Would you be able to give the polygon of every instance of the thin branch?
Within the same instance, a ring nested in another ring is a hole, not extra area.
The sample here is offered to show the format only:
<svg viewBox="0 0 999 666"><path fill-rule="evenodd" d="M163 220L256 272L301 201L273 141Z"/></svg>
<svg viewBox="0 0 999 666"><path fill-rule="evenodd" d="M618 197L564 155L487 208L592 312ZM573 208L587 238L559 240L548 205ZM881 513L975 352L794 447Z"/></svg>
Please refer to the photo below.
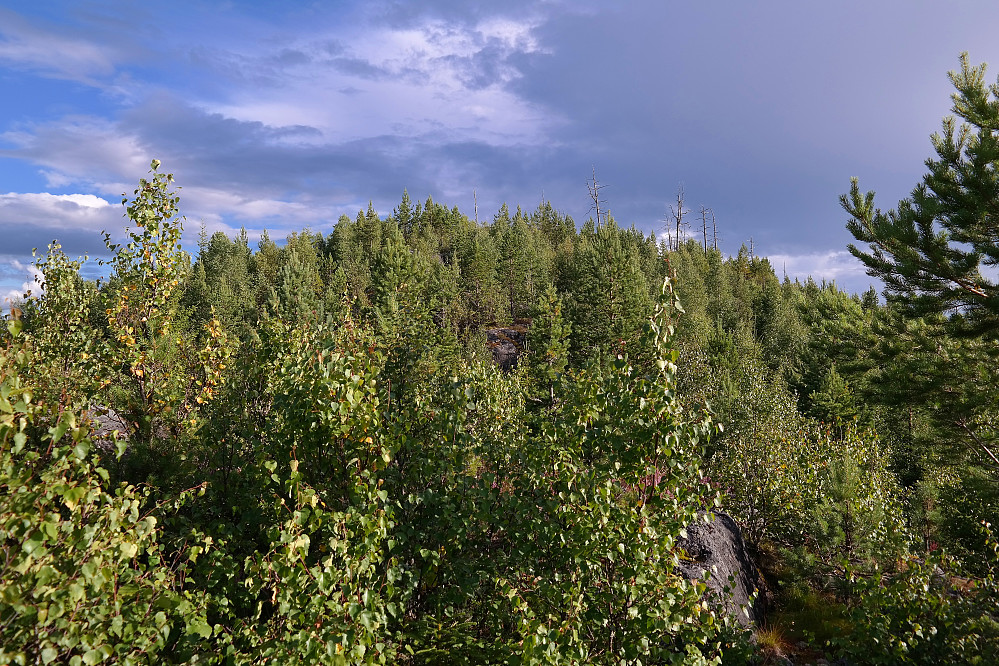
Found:
<svg viewBox="0 0 999 666"><path fill-rule="evenodd" d="M587 186L590 198L594 201L589 210L595 212L597 226L599 226L601 216L600 207L601 203L606 203L606 200L600 198L600 190L607 186L605 185L600 185L597 180L595 173L595 165L592 169L592 180L587 182Z"/></svg>
<svg viewBox="0 0 999 666"><path fill-rule="evenodd" d="M978 436L974 433L963 419L956 421L956 422L967 434L992 460L996 465L999 469L999 459Z"/></svg>

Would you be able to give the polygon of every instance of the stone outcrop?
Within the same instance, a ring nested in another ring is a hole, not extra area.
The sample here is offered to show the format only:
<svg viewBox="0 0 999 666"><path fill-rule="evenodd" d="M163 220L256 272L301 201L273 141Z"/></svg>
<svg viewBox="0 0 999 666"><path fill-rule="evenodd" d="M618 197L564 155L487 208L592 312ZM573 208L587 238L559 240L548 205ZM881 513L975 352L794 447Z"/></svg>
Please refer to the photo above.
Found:
<svg viewBox="0 0 999 666"><path fill-rule="evenodd" d="M89 414L92 421L90 434L92 441L97 448L103 451L114 451L115 440L126 437L129 429L125 419L112 409L99 405L92 405ZM117 437L113 434L118 431Z"/></svg>
<svg viewBox="0 0 999 666"><path fill-rule="evenodd" d="M520 357L526 347L526 339L527 327L522 324L517 324L511 327L486 329L487 344L497 365L504 370L511 370L516 367Z"/></svg>
<svg viewBox="0 0 999 666"><path fill-rule="evenodd" d="M708 594L715 603L722 607L727 614L737 620L743 627L763 619L766 602L761 575L747 549L738 524L725 513L715 513L713 521L705 522L702 518L686 528L687 536L678 543L686 555L680 562L681 572L689 579L700 579L705 570L710 571L709 588ZM730 577L734 577L735 589L726 590Z"/></svg>

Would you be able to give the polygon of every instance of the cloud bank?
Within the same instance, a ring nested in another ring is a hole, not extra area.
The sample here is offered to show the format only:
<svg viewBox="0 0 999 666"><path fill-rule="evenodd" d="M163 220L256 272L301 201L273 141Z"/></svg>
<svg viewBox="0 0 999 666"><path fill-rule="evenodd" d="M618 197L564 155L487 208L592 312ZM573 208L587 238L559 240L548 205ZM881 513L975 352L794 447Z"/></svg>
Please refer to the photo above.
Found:
<svg viewBox="0 0 999 666"><path fill-rule="evenodd" d="M32 248L57 232L70 255L101 251L100 228L119 235L125 224L118 203L157 157L177 178L190 246L201 223L212 230L269 229L275 237L306 226L326 232L339 216L373 205L385 215L399 202L403 189L471 211L474 191L483 219L505 202L530 208L543 197L581 222L589 213L586 183L595 167L609 209L622 224L658 232L679 183L684 183L689 207L710 206L716 213L723 250L733 253L752 237L758 253L849 286L866 288L867 279L844 259L847 237L837 199L855 174L891 206L917 183L932 133L949 106L946 74L966 48L977 62L999 52L990 27L999 23L999 6L960 5L945 13L894 3L845 2L816 4L779 0L765 5L664 3L646 0L612 6L589 1L521 0L490 4L437 0L412 4L387 0L296 5L221 3L137 6L120 0L94 6L56 1L0 10L0 83L19 90L0 111L0 177L15 184L0 210L5 252L26 262Z"/></svg>

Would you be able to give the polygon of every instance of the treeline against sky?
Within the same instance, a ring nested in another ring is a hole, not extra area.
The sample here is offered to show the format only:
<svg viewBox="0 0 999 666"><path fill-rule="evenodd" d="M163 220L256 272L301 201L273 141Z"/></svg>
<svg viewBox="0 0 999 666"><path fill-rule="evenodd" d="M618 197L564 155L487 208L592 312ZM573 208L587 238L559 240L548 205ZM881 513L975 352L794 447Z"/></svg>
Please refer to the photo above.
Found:
<svg viewBox="0 0 999 666"><path fill-rule="evenodd" d="M130 240L113 246L108 279L89 283L55 244L40 262L45 292L13 307L0 364L3 569L0 615L3 660L252 663L715 663L763 659L744 630L704 600L704 584L679 575L683 528L719 506L734 515L766 567L774 602L819 598L837 613L823 634L804 636L822 650L862 663L921 663L944 656L961 662L997 644L994 542L981 522L997 519L996 469L974 443L996 416L992 358L979 339L934 335L937 322L824 283L781 280L768 261L743 249L732 258L692 240L670 248L609 218L577 224L546 202L530 213L504 208L485 224L431 200L415 204L406 195L390 215L364 210L325 233L306 230L275 241L202 234L196 258L181 251L177 199L156 163L128 201ZM517 368L504 373L493 364L483 330L498 326L522 327L527 341Z"/></svg>

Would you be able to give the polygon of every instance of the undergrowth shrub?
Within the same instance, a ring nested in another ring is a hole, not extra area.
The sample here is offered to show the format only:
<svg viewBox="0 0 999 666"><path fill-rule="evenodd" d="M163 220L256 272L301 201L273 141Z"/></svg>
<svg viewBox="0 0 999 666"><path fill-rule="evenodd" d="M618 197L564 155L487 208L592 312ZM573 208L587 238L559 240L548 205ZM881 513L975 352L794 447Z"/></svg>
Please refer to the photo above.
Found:
<svg viewBox="0 0 999 666"><path fill-rule="evenodd" d="M831 641L831 646L839 655L859 664L992 664L999 649L999 546L990 533L987 550L994 558L988 571L982 578L967 578L966 570L954 559L944 554L936 553L924 559L910 558L895 572L876 571L872 574L850 571L852 605L849 616L852 631Z"/></svg>

